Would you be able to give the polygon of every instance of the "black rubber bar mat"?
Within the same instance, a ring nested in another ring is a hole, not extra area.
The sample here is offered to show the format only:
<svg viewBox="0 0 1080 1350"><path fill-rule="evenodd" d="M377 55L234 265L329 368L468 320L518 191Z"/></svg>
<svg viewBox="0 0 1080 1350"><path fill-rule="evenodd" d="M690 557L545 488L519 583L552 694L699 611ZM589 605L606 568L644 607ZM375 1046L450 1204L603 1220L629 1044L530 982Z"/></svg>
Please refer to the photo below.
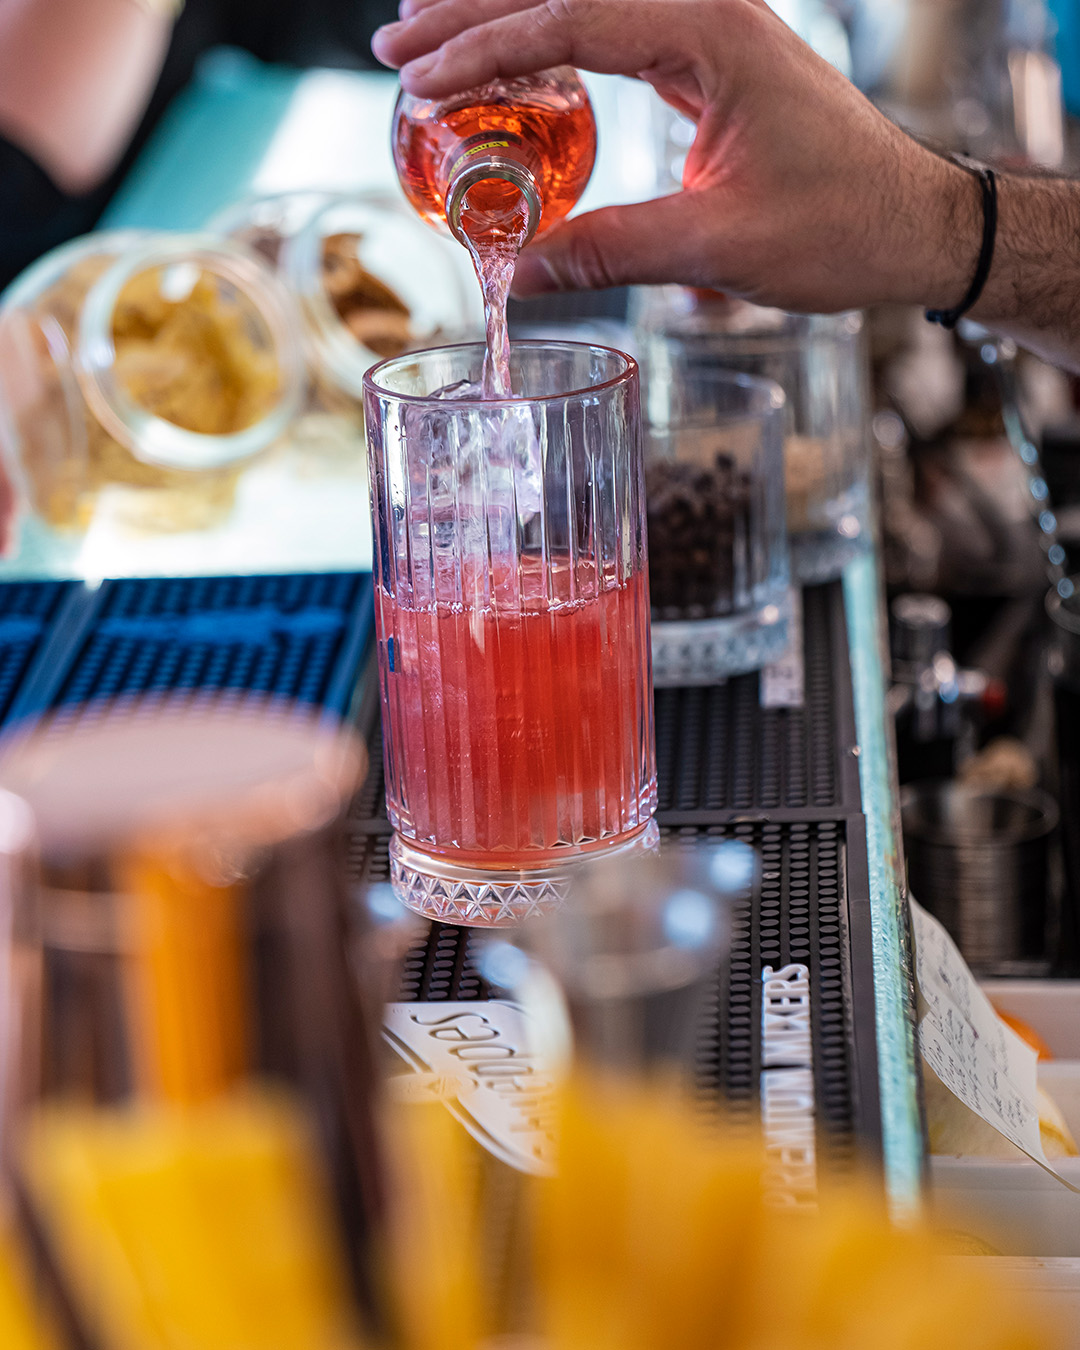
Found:
<svg viewBox="0 0 1080 1350"><path fill-rule="evenodd" d="M777 819L792 811L801 819L812 813L828 818L860 809L855 727L843 606L838 585L808 588L804 593L804 699L802 708L761 708L759 676L745 675L711 687L658 689L655 696L660 820L670 823L707 824L733 815L766 814Z"/></svg>
<svg viewBox="0 0 1080 1350"><path fill-rule="evenodd" d="M881 1147L865 832L860 803L854 718L842 593L834 583L804 592L804 704L798 709L762 709L757 675L738 677L718 687L657 690L656 719L662 847L697 847L723 838L742 837L756 850L761 867L753 892L735 909L730 957L718 977L698 1044L697 1075L703 1092L720 1094L733 1114L755 1122L781 1097L767 1092L768 1074L809 1072L817 1166L834 1170L878 1156ZM399 996L402 1000L469 1000L491 996L472 960L473 934L436 923L406 961ZM358 888L389 879L381 742L373 689L359 719L368 739L373 764L352 815L350 873ZM769 972L793 981L792 989L807 990L810 1053L802 1070L763 1041ZM786 1111L799 1094L788 1091L782 1103Z"/></svg>
<svg viewBox="0 0 1080 1350"><path fill-rule="evenodd" d="M698 1070L703 1090L722 1093L732 1110L754 1117L763 1103L762 1026L765 971L806 968L812 1049L813 1115L818 1158L836 1165L880 1146L865 832L860 812L850 678L841 590L834 585L809 589L804 596L805 672L804 707L797 709L762 709L757 676L740 677L715 688L659 690L656 705L661 830L669 848L737 835L751 842L762 860L758 886L738 911L730 961L721 973L701 1041ZM352 710L369 740L373 767L353 809L350 868L357 885L388 880L386 821L371 640L372 586L367 574L336 573L289 576L122 580L91 588L75 583L10 583L0 587L0 719L7 722L100 699L189 691L281 695L340 715ZM407 960L401 997L426 1000L471 999L488 995L470 957L470 935L440 924Z"/></svg>

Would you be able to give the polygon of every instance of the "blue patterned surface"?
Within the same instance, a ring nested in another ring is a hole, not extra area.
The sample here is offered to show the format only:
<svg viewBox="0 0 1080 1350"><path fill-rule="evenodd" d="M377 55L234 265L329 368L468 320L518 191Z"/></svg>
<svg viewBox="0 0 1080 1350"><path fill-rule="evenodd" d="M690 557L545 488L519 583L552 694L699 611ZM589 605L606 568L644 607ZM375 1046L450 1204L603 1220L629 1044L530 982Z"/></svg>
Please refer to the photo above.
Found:
<svg viewBox="0 0 1080 1350"><path fill-rule="evenodd" d="M0 721L6 720L11 714L23 683L46 643L54 623L63 610L73 588L68 583L50 581L38 583L14 583L0 586Z"/></svg>
<svg viewBox="0 0 1080 1350"><path fill-rule="evenodd" d="M166 695L186 691L214 694L238 693L281 698L344 717L350 709L370 647L373 629L371 574L354 572L243 577L117 580L95 589L72 584L66 591L56 583L0 584L0 720L32 718L50 709L108 699Z"/></svg>
<svg viewBox="0 0 1080 1350"><path fill-rule="evenodd" d="M133 580L111 582L93 622L72 656L69 673L56 692L55 703L68 704L95 698L186 690L241 690L326 707L330 699L343 712L340 696L332 691L336 667L344 652L346 634L362 610L366 616L361 646L365 647L370 629L370 578L362 573L292 576Z"/></svg>

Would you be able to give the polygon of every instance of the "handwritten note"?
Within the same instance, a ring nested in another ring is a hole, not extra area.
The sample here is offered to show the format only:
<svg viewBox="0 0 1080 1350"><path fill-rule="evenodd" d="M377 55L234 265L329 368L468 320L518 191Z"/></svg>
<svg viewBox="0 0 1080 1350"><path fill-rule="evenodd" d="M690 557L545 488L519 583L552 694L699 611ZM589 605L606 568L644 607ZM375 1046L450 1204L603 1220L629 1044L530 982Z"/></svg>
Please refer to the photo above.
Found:
<svg viewBox="0 0 1080 1350"><path fill-rule="evenodd" d="M1059 1175L1045 1157L1041 1141L1037 1100L1037 1053L1000 1020L945 928L912 899L910 903L915 947L915 971L920 997L918 1030L922 1057L943 1084L967 1107L1046 1169Z"/></svg>

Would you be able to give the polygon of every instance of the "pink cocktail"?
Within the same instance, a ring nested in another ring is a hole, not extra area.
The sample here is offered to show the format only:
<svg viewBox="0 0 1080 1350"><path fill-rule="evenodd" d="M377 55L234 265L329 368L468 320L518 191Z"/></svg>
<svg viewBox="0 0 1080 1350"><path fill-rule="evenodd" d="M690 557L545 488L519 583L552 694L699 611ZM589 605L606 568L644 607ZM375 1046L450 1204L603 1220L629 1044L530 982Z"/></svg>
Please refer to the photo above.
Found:
<svg viewBox="0 0 1080 1350"><path fill-rule="evenodd" d="M504 923L562 899L575 863L598 852L648 847L656 798L645 533L635 365L620 353L574 344L536 343L514 347L515 400L485 401L463 396L480 377L482 346L419 353L383 364L369 375L366 399L375 526L375 593L388 810L396 831L391 850L394 884L405 902L431 916L454 922Z"/></svg>

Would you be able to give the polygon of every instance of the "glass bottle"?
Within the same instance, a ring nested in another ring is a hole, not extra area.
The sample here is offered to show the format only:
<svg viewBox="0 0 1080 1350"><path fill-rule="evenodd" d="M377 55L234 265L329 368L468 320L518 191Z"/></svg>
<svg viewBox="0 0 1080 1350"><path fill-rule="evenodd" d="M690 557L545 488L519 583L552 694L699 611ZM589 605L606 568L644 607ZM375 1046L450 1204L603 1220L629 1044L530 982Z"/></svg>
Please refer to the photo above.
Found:
<svg viewBox="0 0 1080 1350"><path fill-rule="evenodd" d="M590 176L596 152L596 124L588 95L578 74L567 66L533 75L497 82L442 100L424 100L402 91L397 102L392 127L392 151L403 190L419 214L434 225L445 224L458 239L496 240L524 234L523 242L563 218L578 200Z"/></svg>

